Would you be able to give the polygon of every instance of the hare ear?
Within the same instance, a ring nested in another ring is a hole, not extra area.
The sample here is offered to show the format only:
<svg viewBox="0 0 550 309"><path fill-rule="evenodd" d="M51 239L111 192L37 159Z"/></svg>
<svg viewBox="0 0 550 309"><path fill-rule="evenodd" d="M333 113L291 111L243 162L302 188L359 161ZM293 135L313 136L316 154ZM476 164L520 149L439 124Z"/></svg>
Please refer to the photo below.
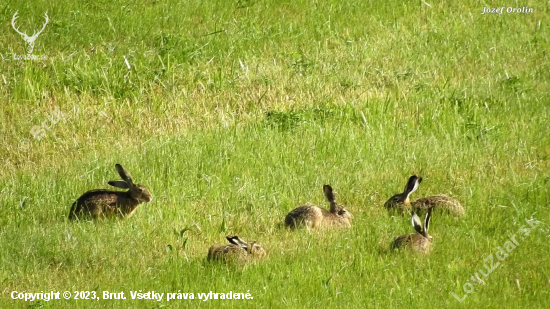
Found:
<svg viewBox="0 0 550 309"><path fill-rule="evenodd" d="M432 212L433 207L431 207L430 209L429 207L428 213L426 215L424 223L424 233L426 234L428 233L430 220L431 220Z"/></svg>
<svg viewBox="0 0 550 309"><path fill-rule="evenodd" d="M237 241L237 238L239 237L235 236L226 236L226 240L227 239L229 243L237 245L239 245Z"/></svg>
<svg viewBox="0 0 550 309"><path fill-rule="evenodd" d="M420 178L415 175L414 175L410 177L405 187L404 192L407 196L407 197L412 193L417 190L418 187L422 180L422 178Z"/></svg>
<svg viewBox="0 0 550 309"><path fill-rule="evenodd" d="M247 243L239 237L237 236L227 236L226 239L231 243L235 245L239 246L244 249L246 250L247 248Z"/></svg>
<svg viewBox="0 0 550 309"><path fill-rule="evenodd" d="M326 185L326 183L323 187L323 190L326 198L328 202L333 203L337 202L336 201L335 196L333 192L333 190L330 185Z"/></svg>
<svg viewBox="0 0 550 309"><path fill-rule="evenodd" d="M133 181L131 175L119 164L115 164L117 171L122 179L128 183L129 185L133 184Z"/></svg>
<svg viewBox="0 0 550 309"><path fill-rule="evenodd" d="M411 223L417 233L422 234L422 227L421 222L419 218L413 210L411 218Z"/></svg>
<svg viewBox="0 0 550 309"><path fill-rule="evenodd" d="M114 187L120 188L123 189L128 189L130 188L127 182L122 180L112 180L114 181L109 181L108 184Z"/></svg>
<svg viewBox="0 0 550 309"><path fill-rule="evenodd" d="M237 242L237 246L238 244L242 249L247 250L248 250L248 243L239 237L237 236L235 236Z"/></svg>

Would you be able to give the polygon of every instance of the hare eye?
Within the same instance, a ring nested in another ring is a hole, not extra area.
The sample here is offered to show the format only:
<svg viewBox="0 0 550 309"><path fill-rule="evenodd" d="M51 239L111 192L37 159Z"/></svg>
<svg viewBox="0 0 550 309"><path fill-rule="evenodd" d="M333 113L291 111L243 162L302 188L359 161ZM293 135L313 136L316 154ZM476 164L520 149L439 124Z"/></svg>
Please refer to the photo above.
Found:
<svg viewBox="0 0 550 309"><path fill-rule="evenodd" d="M138 192L142 192L143 190L144 189L138 188Z"/></svg>

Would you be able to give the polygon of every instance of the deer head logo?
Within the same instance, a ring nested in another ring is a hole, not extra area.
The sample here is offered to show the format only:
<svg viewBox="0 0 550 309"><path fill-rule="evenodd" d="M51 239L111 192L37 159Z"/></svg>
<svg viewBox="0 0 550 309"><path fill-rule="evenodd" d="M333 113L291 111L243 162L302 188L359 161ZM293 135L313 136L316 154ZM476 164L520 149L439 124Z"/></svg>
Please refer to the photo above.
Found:
<svg viewBox="0 0 550 309"><path fill-rule="evenodd" d="M12 26L17 33L19 33L25 42L25 47L27 50L27 54L31 54L34 48L34 43L38 36L45 28L49 20L49 18L47 14L45 14L45 22L42 29L38 32L34 31L32 36L28 36L25 31L24 33L20 32L18 28L16 28L15 21L18 17L17 15L18 11L15 11L17 12L13 15L12 22Z"/></svg>

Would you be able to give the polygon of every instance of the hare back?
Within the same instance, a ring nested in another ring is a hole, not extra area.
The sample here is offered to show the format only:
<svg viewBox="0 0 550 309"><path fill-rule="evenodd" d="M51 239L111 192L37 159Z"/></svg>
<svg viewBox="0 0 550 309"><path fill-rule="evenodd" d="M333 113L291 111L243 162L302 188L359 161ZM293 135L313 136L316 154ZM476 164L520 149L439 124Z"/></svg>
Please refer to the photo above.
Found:
<svg viewBox="0 0 550 309"><path fill-rule="evenodd" d="M315 228L320 226L323 220L324 213L328 213L328 211L319 207L315 205L304 205L298 207L294 209L286 216L285 221L286 226L294 228L300 226L306 226L311 228Z"/></svg>
<svg viewBox="0 0 550 309"><path fill-rule="evenodd" d="M101 190L92 190L85 193L74 202L69 215L69 219L74 219L81 216L90 216L94 219L116 217L127 217L132 215L139 203L139 201L132 199L127 192L114 191L99 189Z"/></svg>
<svg viewBox="0 0 550 309"><path fill-rule="evenodd" d="M426 212L428 208L434 207L434 209L439 209L444 210L452 215L457 216L462 216L465 212L463 207L460 202L446 195L441 194L437 195L421 198L411 203L411 205L418 214L421 215Z"/></svg>
<svg viewBox="0 0 550 309"><path fill-rule="evenodd" d="M407 235L402 235L395 238L392 245L392 249L400 249L405 248L410 249L424 253L429 253L431 246L431 241L427 238L419 234L405 234Z"/></svg>
<svg viewBox="0 0 550 309"><path fill-rule="evenodd" d="M215 245L211 246L208 252L207 260L210 261L216 260L225 261L231 260L238 261L243 261L247 259L248 255L247 251L241 247L237 245L233 244L227 245Z"/></svg>

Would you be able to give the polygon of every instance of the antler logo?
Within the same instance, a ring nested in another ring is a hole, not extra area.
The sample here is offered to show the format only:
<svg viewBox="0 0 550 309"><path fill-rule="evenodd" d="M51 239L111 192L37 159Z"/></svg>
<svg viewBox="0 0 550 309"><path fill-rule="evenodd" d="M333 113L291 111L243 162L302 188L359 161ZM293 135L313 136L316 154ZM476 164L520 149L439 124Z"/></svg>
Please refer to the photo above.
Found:
<svg viewBox="0 0 550 309"><path fill-rule="evenodd" d="M27 49L27 53L30 54L33 52L34 46L35 41L40 33L44 30L49 20L49 16L45 13L45 22L42 29L38 32L34 31L32 36L28 36L25 31L24 33L20 32L18 28L16 28L15 21L18 17L17 15L18 11L15 11L17 12L13 15L12 22L12 26L17 33L19 33L25 42L25 48Z"/></svg>

